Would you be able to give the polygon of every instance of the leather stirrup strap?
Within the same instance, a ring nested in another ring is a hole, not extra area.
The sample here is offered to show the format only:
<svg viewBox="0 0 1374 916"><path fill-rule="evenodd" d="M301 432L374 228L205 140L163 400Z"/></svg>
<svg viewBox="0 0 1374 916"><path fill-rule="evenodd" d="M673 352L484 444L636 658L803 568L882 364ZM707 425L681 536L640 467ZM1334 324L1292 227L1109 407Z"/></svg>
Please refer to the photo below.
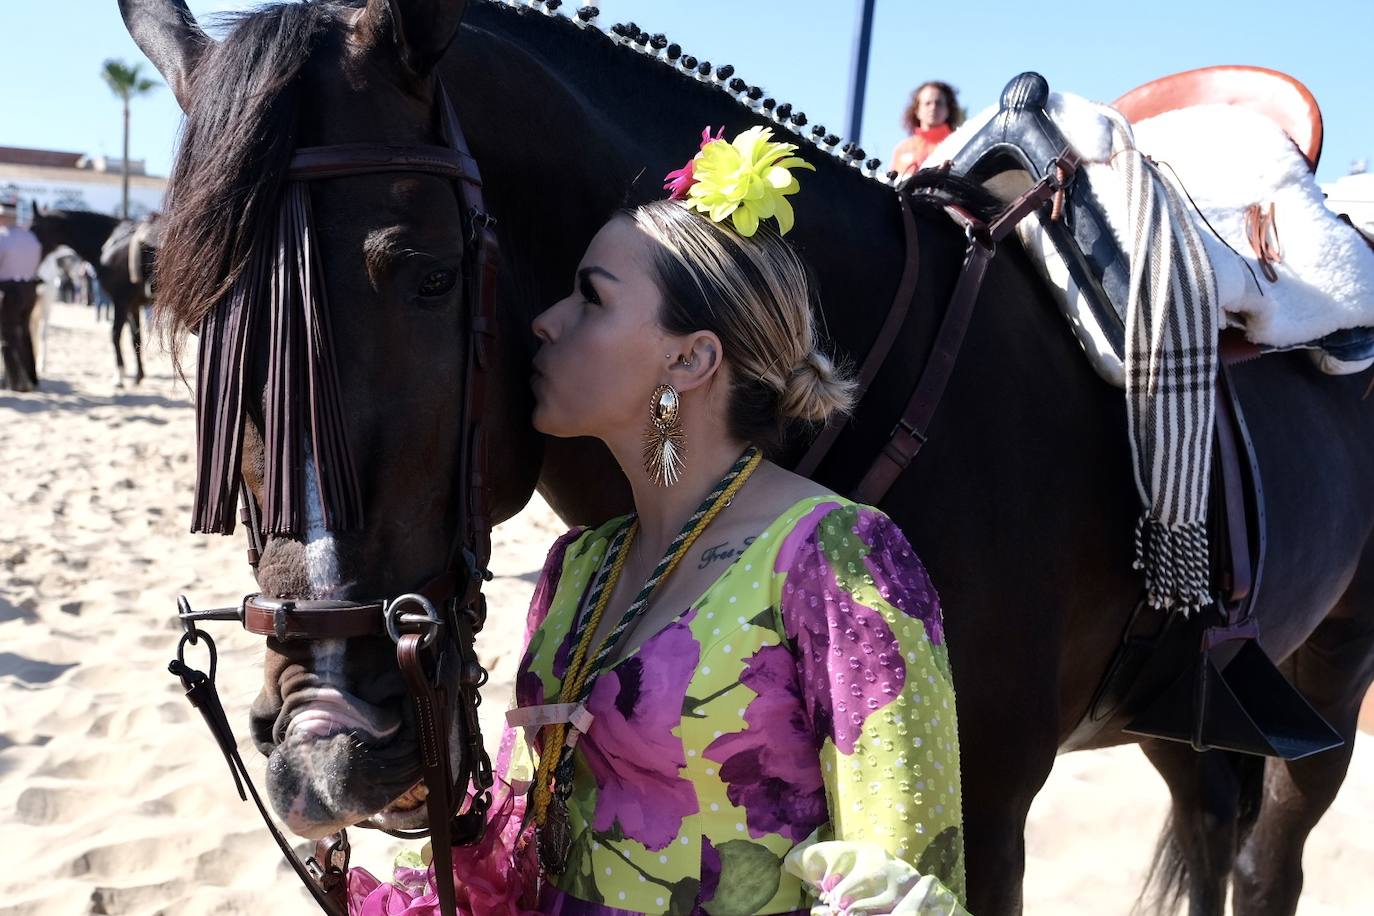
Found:
<svg viewBox="0 0 1374 916"><path fill-rule="evenodd" d="M902 273L890 309L861 366L854 395L854 404L861 402L888 355L908 314L915 293L920 271L920 253L917 231L908 196L900 191L898 195L905 241L905 258ZM848 417L834 417L825 425L794 470L801 476L810 477L830 450L848 422Z"/></svg>
<svg viewBox="0 0 1374 916"><path fill-rule="evenodd" d="M1218 377L1215 458L1219 472L1221 531L1221 561L1219 565L1218 600L1224 619L1223 625L1205 629L1203 636L1204 650L1234 639L1257 638L1259 633L1253 610L1259 589L1265 549L1263 491L1254 454L1228 368L1223 364ZM1251 550L1249 515L1246 504L1247 488L1253 501L1257 554Z"/></svg>
<svg viewBox="0 0 1374 916"><path fill-rule="evenodd" d="M929 426L955 367L988 266L996 250L996 244L1013 230L1015 225L1060 192L1077 167L1079 159L1070 150L1060 155L1058 165L1014 201L987 226L958 207L946 206L946 212L964 228L968 243L962 267L927 361L911 397L885 445L851 495L858 502L875 505L879 503L925 443Z"/></svg>

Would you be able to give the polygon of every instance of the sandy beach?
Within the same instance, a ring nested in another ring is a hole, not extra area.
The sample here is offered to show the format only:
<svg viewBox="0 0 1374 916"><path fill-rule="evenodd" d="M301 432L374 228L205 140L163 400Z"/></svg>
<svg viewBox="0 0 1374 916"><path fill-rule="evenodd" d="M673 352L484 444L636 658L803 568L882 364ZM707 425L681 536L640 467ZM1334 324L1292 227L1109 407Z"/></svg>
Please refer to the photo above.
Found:
<svg viewBox="0 0 1374 916"><path fill-rule="evenodd" d="M28 394L0 392L0 520L0 867L0 913L52 916L71 914L306 914L313 910L248 804L240 802L215 744L165 668L176 645L175 598L185 592L196 606L226 605L254 588L241 539L188 534L194 438L190 397L156 342L147 346L148 377L140 387L114 390L107 325L82 306L58 305L52 310L43 391ZM1136 748L1063 756L1030 814L1025 895L1028 914L1126 914L1136 897L1169 802L1164 786ZM1374 912L1374 736L1360 734L1347 783L1307 845L1302 916ZM537 498L518 518L497 529L489 598L493 616L478 645L491 677L482 711L488 746L494 749L513 674L528 598L548 545L563 526ZM247 707L258 690L260 642L229 624L217 628L220 691L249 767L261 774L261 757L246 739ZM354 862L384 875L402 843L380 835L356 836ZM1366 703L1365 727L1374 731L1374 705Z"/></svg>

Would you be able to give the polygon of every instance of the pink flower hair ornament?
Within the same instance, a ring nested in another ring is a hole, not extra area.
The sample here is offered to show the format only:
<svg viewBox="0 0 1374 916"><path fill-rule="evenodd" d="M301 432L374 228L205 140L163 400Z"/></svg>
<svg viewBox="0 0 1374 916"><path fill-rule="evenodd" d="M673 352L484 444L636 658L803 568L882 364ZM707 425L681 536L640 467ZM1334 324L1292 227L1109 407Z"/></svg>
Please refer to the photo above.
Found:
<svg viewBox="0 0 1374 916"><path fill-rule="evenodd" d="M793 154L799 148L793 144L773 141L772 129L762 126L749 128L731 141L725 141L723 126L713 137L709 126L703 130L699 152L682 167L666 175L664 189L669 192L669 199L682 201L688 208L704 214L717 224L729 218L733 227L741 236L748 237L755 233L761 219L776 218L780 235L785 235L794 223L792 206L786 198L799 190L799 184L789 169L802 168L813 171L815 167Z"/></svg>

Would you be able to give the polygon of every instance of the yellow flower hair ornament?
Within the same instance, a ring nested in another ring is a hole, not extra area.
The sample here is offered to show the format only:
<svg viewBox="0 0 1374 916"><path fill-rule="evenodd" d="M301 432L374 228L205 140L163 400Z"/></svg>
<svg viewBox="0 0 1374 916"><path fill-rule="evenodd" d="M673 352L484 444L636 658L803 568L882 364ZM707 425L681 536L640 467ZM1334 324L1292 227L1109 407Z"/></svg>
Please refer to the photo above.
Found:
<svg viewBox="0 0 1374 916"><path fill-rule="evenodd" d="M665 180L670 199L681 199L688 208L702 213L718 224L729 217L736 232L745 237L754 235L761 219L776 218L780 234L787 234L794 222L792 206L786 198L799 190L799 184L789 170L797 167L813 171L814 167L794 154L798 148L795 144L773 141L771 128L756 126L745 131L730 141L723 139L723 129L712 137L709 127L703 130L701 150L682 168L670 173Z"/></svg>

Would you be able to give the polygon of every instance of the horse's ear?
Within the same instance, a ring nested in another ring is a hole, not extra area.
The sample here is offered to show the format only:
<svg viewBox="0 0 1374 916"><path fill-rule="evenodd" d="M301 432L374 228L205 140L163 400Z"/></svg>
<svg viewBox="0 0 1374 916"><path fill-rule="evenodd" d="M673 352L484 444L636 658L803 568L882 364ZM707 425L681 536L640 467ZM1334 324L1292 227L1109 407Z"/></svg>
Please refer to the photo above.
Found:
<svg viewBox="0 0 1374 916"><path fill-rule="evenodd" d="M189 111L191 79L199 60L212 41L195 21L184 0L118 0L121 14L131 37L167 81L183 111Z"/></svg>
<svg viewBox="0 0 1374 916"><path fill-rule="evenodd" d="M364 18L376 38L390 37L402 63L410 73L418 77L425 77L432 71L447 50L457 32L467 5L467 0L369 0Z"/></svg>

